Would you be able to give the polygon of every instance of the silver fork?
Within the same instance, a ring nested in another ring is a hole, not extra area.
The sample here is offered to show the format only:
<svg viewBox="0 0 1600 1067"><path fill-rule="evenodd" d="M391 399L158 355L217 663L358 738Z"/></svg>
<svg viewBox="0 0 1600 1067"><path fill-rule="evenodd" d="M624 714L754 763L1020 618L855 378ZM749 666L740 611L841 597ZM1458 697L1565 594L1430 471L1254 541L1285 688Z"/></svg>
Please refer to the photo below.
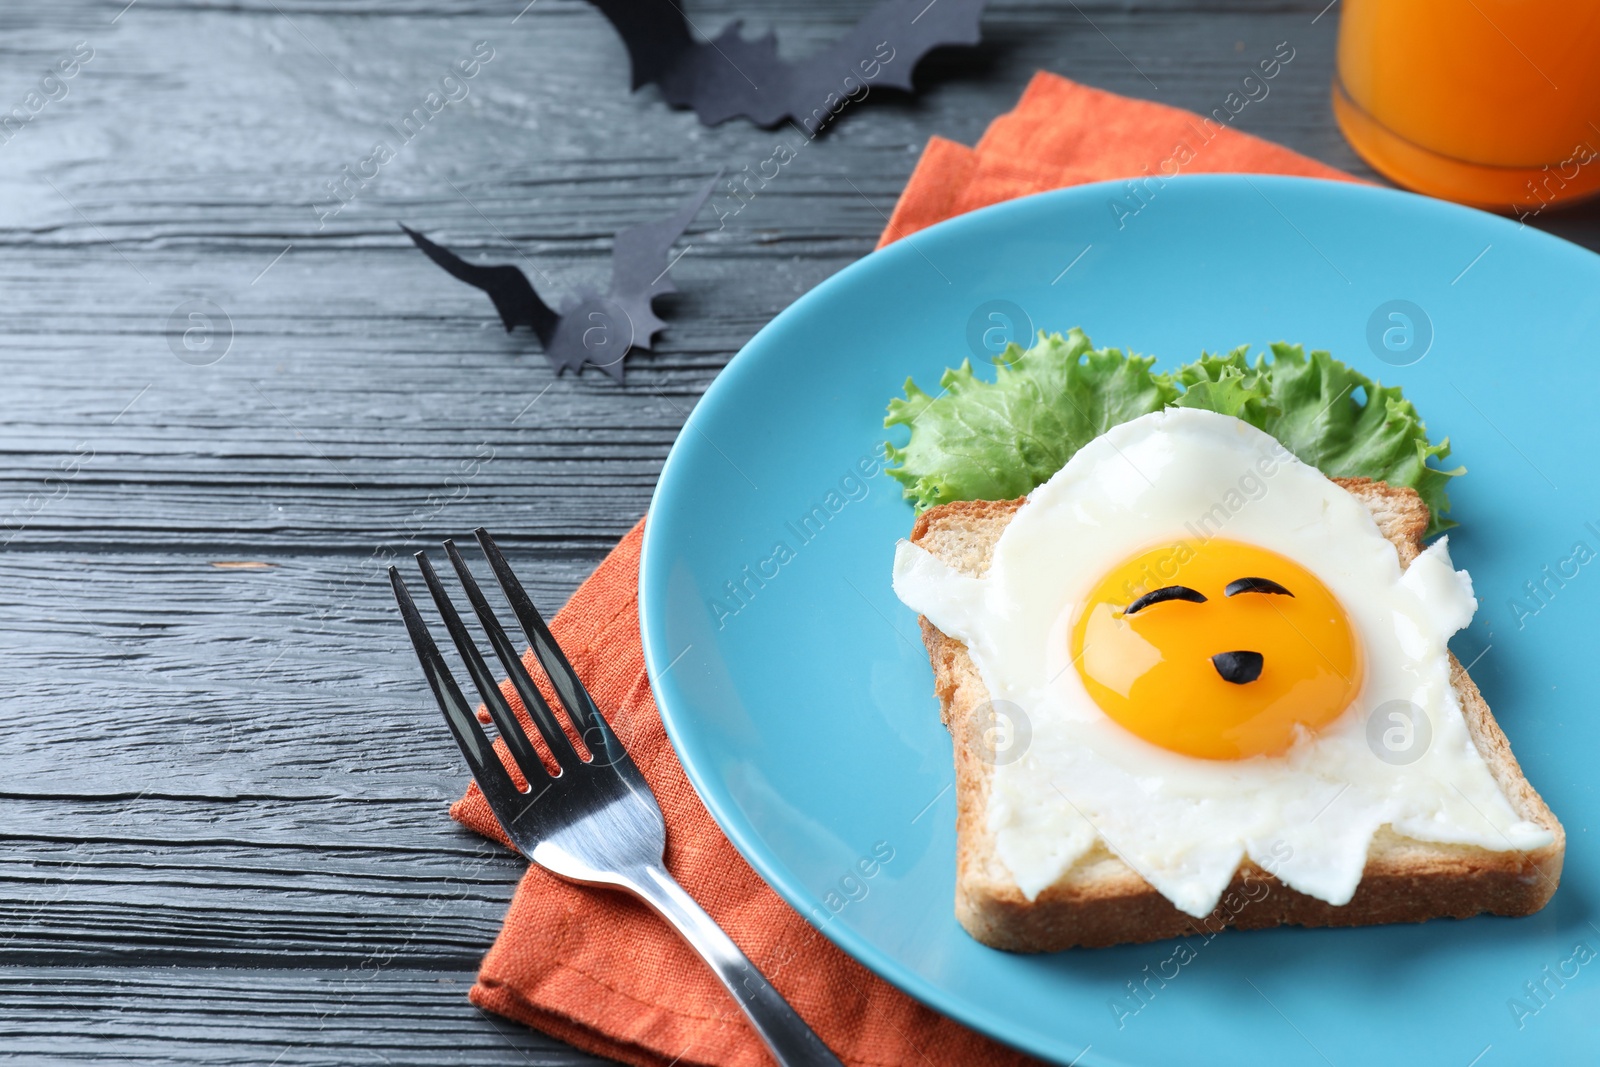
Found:
<svg viewBox="0 0 1600 1067"><path fill-rule="evenodd" d="M481 528L475 534L497 580L589 756L583 759L531 678L452 540L443 544L483 630L560 770L552 777L505 699L424 552L415 554L422 576L478 691L529 788L519 792L461 692L397 570L389 567L391 584L418 658L448 725L495 817L521 852L544 869L575 882L624 890L640 898L671 924L708 963L782 1067L842 1067L839 1060L664 867L665 825L649 786L591 698L487 531Z"/></svg>

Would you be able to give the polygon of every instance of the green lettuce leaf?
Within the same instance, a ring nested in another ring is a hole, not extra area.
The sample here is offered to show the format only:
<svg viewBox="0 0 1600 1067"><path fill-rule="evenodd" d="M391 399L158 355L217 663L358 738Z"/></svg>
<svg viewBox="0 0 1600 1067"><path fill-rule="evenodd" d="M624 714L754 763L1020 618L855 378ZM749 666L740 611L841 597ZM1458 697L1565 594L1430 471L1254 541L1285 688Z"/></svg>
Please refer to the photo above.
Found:
<svg viewBox="0 0 1600 1067"><path fill-rule="evenodd" d="M998 358L994 383L977 380L968 361L943 373L940 394L932 397L907 379L904 398L890 401L885 426L908 425L912 434L905 448L886 446L892 474L919 511L955 500L1010 499L1024 494L1057 472L1077 450L1113 426L1160 409L1178 398L1180 392L1167 376L1152 373L1153 359L1094 347L1080 329L1066 335L1044 335L1027 351L1012 343Z"/></svg>
<svg viewBox="0 0 1600 1067"><path fill-rule="evenodd" d="M1184 389L1183 394L1174 402L1174 406L1192 407L1247 419L1258 426L1270 409L1270 385L1268 379L1247 362L1248 346L1242 346L1224 355L1204 354L1197 360L1178 369L1172 376Z"/></svg>
<svg viewBox="0 0 1600 1067"><path fill-rule="evenodd" d="M1384 387L1320 350L1306 356L1301 345L1272 344L1273 361L1267 365L1265 355L1257 359L1258 372L1269 379L1269 409L1263 417L1246 419L1277 438L1298 457L1331 477L1368 477L1415 489L1432 512L1431 534L1457 524L1441 515L1450 508L1446 490L1450 479L1464 473L1464 467L1446 471L1429 465L1428 460L1444 461L1451 454L1448 436L1435 445L1430 443L1424 422L1397 386Z"/></svg>
<svg viewBox="0 0 1600 1067"><path fill-rule="evenodd" d="M1221 355L1207 354L1167 375L1153 371L1154 359L1094 347L1080 329L1066 335L1044 335L1027 351L1012 344L1000 358L994 383L977 380L968 362L943 374L940 395L930 396L908 379L905 399L891 400L885 426L908 425L911 437L905 447L886 446L890 472L919 511L954 500L1015 498L1048 479L1084 444L1113 426L1170 405L1195 407L1237 417L1274 436L1299 458L1331 477L1368 477L1415 489L1432 511L1431 535L1456 524L1445 517L1448 480L1464 472L1429 465L1449 457L1449 438L1431 444L1424 423L1397 387L1384 387L1324 352L1280 343L1251 363L1246 346Z"/></svg>

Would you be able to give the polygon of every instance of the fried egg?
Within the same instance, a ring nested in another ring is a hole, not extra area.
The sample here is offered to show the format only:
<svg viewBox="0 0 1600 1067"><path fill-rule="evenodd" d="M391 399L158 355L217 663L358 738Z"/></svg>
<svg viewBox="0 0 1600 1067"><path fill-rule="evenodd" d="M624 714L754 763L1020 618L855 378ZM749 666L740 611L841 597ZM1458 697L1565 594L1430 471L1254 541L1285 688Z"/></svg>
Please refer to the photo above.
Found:
<svg viewBox="0 0 1600 1067"><path fill-rule="evenodd" d="M1175 407L1119 425L1082 448L1055 476L1032 492L997 540L984 576L962 574L906 540L896 550L893 587L903 602L965 645L1001 716L1025 719L1029 741L1019 758L995 761L986 816L998 856L1029 900L1060 879L1098 840L1184 912L1209 915L1244 859L1254 860L1292 888L1335 905L1348 904L1361 878L1372 837L1383 826L1413 840L1525 851L1550 843L1551 833L1518 816L1474 744L1451 680L1447 642L1477 610L1469 576L1451 563L1446 538L1437 540L1405 567L1363 503L1266 434L1235 418Z"/></svg>

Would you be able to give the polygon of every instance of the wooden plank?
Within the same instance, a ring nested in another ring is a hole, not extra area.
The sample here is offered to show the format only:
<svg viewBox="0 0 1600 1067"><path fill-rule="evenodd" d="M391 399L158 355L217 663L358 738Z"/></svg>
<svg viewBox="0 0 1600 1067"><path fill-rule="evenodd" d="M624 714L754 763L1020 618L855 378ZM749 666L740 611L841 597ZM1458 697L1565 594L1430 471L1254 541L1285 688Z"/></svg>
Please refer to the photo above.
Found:
<svg viewBox="0 0 1600 1067"><path fill-rule="evenodd" d="M409 965L471 969L491 942L524 863L448 820L445 809L467 784L463 765L428 696L378 569L367 559L295 557L266 567L217 566L205 557L8 555L0 587L0 625L8 634L6 730L0 732L0 764L8 768L0 801L0 963L204 963L229 966L359 967L363 960L397 951ZM590 559L539 560L512 553L534 596L553 608L592 565Z"/></svg>
<svg viewBox="0 0 1600 1067"><path fill-rule="evenodd" d="M148 794L108 800L50 797L8 799L0 868L0 964L15 965L147 963L359 969L367 961L401 955L408 965L471 970L493 939L525 864L519 857L442 818L444 805L436 800L354 802L348 798L269 800L193 796L180 800Z"/></svg>
<svg viewBox="0 0 1600 1067"><path fill-rule="evenodd" d="M381 561L366 557L293 557L257 569L216 563L262 563L259 559L12 553L0 556L0 624L8 633L6 730L0 732L0 764L8 767L3 787L7 794L105 799L142 795L208 798L222 805L237 797L295 798L310 803L432 803L436 820L465 783L464 767L426 688L392 600ZM527 581L531 594L553 612L594 561L512 551L507 556ZM350 809L348 818L371 819L375 812Z"/></svg>
<svg viewBox="0 0 1600 1067"><path fill-rule="evenodd" d="M465 999L471 973L382 965L373 960L369 966L339 971L146 967L53 967L0 969L0 1047L7 1058L40 1066L89 1062L133 1063L150 1066L203 1064L288 1067L346 1067L367 1062L419 1067L587 1067L604 1063L520 1026L476 1010Z"/></svg>

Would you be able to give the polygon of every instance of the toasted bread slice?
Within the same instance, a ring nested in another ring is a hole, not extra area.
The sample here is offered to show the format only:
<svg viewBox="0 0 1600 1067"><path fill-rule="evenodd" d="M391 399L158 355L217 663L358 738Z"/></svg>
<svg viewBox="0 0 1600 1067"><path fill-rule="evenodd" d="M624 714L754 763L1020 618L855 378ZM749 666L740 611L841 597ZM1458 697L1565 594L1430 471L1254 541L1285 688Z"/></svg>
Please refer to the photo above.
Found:
<svg viewBox="0 0 1600 1067"><path fill-rule="evenodd" d="M1505 851L1416 841L1384 828L1374 837L1359 887L1350 903L1338 907L1292 890L1247 859L1212 916L1200 921L1178 909L1100 842L1033 902L1026 899L998 858L986 822L992 765L983 759L979 710L989 695L964 645L922 619L920 625L935 675L942 716L954 739L958 803L957 918L974 938L993 947L1022 953L1150 941L1198 933L1208 935L1228 926L1246 929L1281 925L1344 926L1420 921L1443 916L1463 918L1482 913L1524 915L1540 909L1553 894L1561 873L1565 842L1562 826L1523 775L1505 737L1468 673L1451 657L1452 678L1473 740L1518 815L1554 833L1553 843L1535 851ZM995 542L1024 500L955 502L929 510L916 521L911 540L957 570L976 577L987 573ZM1367 507L1406 567L1418 555L1430 512L1415 491L1365 479L1334 479Z"/></svg>

